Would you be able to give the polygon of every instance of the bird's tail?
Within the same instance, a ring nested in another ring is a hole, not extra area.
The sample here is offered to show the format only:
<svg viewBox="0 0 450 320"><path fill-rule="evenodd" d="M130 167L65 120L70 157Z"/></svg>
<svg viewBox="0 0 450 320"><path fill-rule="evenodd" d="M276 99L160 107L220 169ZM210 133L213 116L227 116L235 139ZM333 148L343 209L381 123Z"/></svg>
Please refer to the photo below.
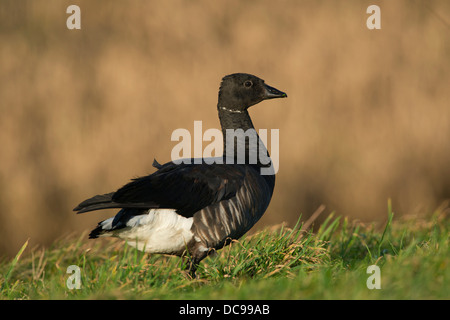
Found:
<svg viewBox="0 0 450 320"><path fill-rule="evenodd" d="M91 231L89 235L89 239L94 239L99 237L100 236L110 236L109 232L107 231L111 231L113 229L112 224L113 218L109 218L98 223L97 227Z"/></svg>

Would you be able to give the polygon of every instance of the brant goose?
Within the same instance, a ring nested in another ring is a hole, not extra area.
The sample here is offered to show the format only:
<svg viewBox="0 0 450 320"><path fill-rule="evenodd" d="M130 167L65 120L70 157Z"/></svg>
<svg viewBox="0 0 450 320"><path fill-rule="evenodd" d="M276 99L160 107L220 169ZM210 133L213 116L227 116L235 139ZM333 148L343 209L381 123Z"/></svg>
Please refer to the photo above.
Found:
<svg viewBox="0 0 450 320"><path fill-rule="evenodd" d="M100 222L97 227L90 233L89 238L108 236L118 237L128 242L128 244L146 252L167 254L190 257L189 270L192 278L200 261L213 251L219 249L244 235L263 215L271 199L275 182L275 174L262 174L261 170L271 166L270 159L264 145L257 135L248 112L249 107L267 99L288 97L285 93L265 84L264 80L249 74L238 73L225 76L222 80L219 92L217 108L224 139L224 155L212 163L206 159L199 161L184 161L178 165L171 161L161 166L155 159L153 166L158 170L150 175L133 180L115 192L95 196L80 203L74 210L80 213L101 209L116 208L122 209L113 217ZM231 143L226 141L229 130L234 131L254 132L258 142L255 147L250 138L242 140L233 136ZM268 161L251 161L251 152L262 147ZM240 158L243 149L245 159Z"/></svg>

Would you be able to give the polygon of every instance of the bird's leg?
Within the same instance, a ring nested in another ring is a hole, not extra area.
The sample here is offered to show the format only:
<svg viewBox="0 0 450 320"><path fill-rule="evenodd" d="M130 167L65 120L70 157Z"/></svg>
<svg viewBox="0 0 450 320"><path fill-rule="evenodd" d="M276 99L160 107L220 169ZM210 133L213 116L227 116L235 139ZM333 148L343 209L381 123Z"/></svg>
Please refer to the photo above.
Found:
<svg viewBox="0 0 450 320"><path fill-rule="evenodd" d="M200 261L193 256L192 256L189 251L185 251L181 257L182 259L182 265L181 269L184 270L188 271L191 278L194 279L196 276L195 272L196 272L199 262Z"/></svg>
<svg viewBox="0 0 450 320"><path fill-rule="evenodd" d="M199 251L192 253L188 251L182 256L184 261L183 266L183 270L187 270L188 271L191 278L194 279L196 278L196 272L200 262L202 260L207 256L207 252L203 251ZM184 260L185 259L188 259L188 261Z"/></svg>
<svg viewBox="0 0 450 320"><path fill-rule="evenodd" d="M188 271L189 275L192 279L195 279L196 277L196 271L199 264L199 260L198 260L193 257L186 255L185 254L182 258L182 260L183 260L181 269L187 271Z"/></svg>
<svg viewBox="0 0 450 320"><path fill-rule="evenodd" d="M199 264L199 261L198 261L191 259L191 260L189 264L189 274L192 279L195 279L196 277L196 271Z"/></svg>

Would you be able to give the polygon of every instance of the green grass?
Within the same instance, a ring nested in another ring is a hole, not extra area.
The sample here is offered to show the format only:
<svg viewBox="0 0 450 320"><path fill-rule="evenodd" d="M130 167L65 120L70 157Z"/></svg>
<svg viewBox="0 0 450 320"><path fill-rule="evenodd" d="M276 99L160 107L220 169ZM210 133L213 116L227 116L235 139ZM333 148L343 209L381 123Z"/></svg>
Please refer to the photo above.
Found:
<svg viewBox="0 0 450 320"><path fill-rule="evenodd" d="M430 218L402 219L396 220L389 205L387 220L384 226L366 225L330 215L315 233L302 230L300 224L292 229L284 227L266 229L251 236L246 237L219 251L216 256L205 259L197 271L198 279L190 279L182 268L184 262L176 257L144 254L116 240L86 241L86 234L78 238L71 237L58 241L51 247L44 249L29 249L26 242L14 259L0 262L0 298L5 299L446 299L450 299L449 232L449 221L445 210L437 210ZM366 272L369 265L379 265L381 289L367 289L366 282L370 275ZM71 264L80 267L81 289L68 289L66 283L71 274L66 271Z"/></svg>

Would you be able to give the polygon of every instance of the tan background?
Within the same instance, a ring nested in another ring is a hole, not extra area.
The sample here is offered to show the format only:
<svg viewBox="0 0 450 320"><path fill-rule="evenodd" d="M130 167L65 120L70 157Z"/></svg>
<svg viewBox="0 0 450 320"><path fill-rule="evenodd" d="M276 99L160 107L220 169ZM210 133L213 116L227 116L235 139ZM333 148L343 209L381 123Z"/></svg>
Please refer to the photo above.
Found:
<svg viewBox="0 0 450 320"><path fill-rule="evenodd" d="M193 129L193 120L203 120L203 129L218 127L216 107L217 92L221 77L232 72L246 72L256 74L289 95L288 99L265 102L250 109L256 128L280 128L280 166L273 202L257 227L286 221L292 225L302 213L304 220L323 202L327 211L369 222L386 220L387 200L391 196L396 214L428 214L450 195L450 89L450 1L298 1L97 1L1 0L0 7L0 254L14 254L28 237L33 244L46 245L62 234L83 232L114 212L98 212L77 216L71 210L79 202L90 196L115 190L131 178L153 172L153 158L166 162L175 143L169 140L175 128ZM382 30L369 31L366 27L366 7L377 3L381 8ZM74 3L81 7L82 29L78 31L66 29L66 7Z"/></svg>

